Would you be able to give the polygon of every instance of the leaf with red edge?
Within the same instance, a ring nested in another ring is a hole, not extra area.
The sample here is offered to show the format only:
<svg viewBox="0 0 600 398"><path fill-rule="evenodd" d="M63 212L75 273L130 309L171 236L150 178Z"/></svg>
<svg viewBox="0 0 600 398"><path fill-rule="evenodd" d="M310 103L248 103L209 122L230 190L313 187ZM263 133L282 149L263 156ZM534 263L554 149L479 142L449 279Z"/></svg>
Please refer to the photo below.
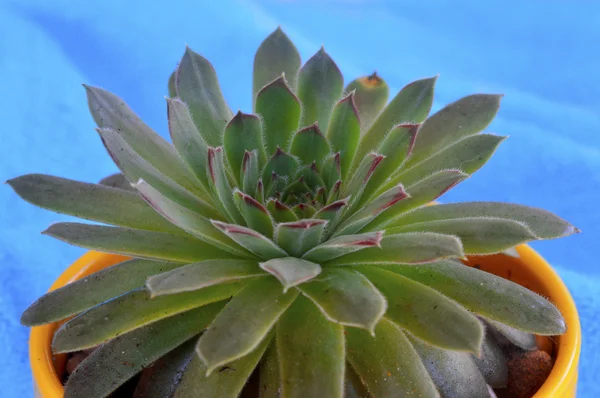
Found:
<svg viewBox="0 0 600 398"><path fill-rule="evenodd" d="M233 194L235 202L243 217L248 227L258 232L267 237L273 237L273 221L267 209L261 204L249 195L235 189Z"/></svg>
<svg viewBox="0 0 600 398"><path fill-rule="evenodd" d="M260 268L276 277L282 283L284 294L292 287L299 285L312 279L321 273L321 265L294 257L283 257L269 260L265 262L259 263Z"/></svg>
<svg viewBox="0 0 600 398"><path fill-rule="evenodd" d="M320 243L325 227L329 223L325 220L311 219L302 219L304 220L277 224L275 232L275 240L279 246L288 252L292 256L300 257L300 256Z"/></svg>
<svg viewBox="0 0 600 398"><path fill-rule="evenodd" d="M297 221L298 219L297 215L287 206L276 199L271 198L267 203L267 208L273 218L276 222L286 222Z"/></svg>
<svg viewBox="0 0 600 398"><path fill-rule="evenodd" d="M372 247L381 247L381 241L383 236L383 232L370 232L370 233L342 236L331 239L317 246L305 253L301 258L320 263L326 262L346 254Z"/></svg>
<svg viewBox="0 0 600 398"><path fill-rule="evenodd" d="M282 257L286 257L287 253L279 247L270 239L252 229L237 225L211 220L212 224L222 232L237 243L262 259L268 259Z"/></svg>

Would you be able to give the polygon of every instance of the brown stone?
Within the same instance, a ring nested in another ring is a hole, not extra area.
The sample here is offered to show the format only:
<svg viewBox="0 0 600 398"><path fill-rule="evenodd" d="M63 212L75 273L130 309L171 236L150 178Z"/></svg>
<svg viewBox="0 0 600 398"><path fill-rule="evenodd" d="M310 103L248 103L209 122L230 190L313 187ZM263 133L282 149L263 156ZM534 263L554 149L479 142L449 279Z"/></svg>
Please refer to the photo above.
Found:
<svg viewBox="0 0 600 398"><path fill-rule="evenodd" d="M507 363L508 367L508 396L515 398L531 398L543 384L547 378L553 366L553 361L550 355L546 352L541 350L527 352L517 353L511 356Z"/></svg>

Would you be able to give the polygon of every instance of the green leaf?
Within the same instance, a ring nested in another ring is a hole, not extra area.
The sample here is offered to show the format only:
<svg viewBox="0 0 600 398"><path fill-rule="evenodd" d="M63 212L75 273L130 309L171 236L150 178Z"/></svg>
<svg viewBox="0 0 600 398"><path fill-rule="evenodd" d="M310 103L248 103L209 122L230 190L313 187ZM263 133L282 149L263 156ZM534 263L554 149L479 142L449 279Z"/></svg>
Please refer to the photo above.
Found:
<svg viewBox="0 0 600 398"><path fill-rule="evenodd" d="M276 151L267 162L263 171L262 178L263 182L270 182L272 179L273 172L279 176L286 177L289 179L293 177L298 167L298 159L283 151L278 147ZM271 183L267 183L266 186L267 190Z"/></svg>
<svg viewBox="0 0 600 398"><path fill-rule="evenodd" d="M292 211L297 215L299 219L309 219L313 217L314 216L316 212L316 208L308 204L300 203L292 207Z"/></svg>
<svg viewBox="0 0 600 398"><path fill-rule="evenodd" d="M388 263L401 264L417 264L430 262L438 259L450 257L462 258L464 255L460 241L457 237L433 233L426 232L422 233L406 233L394 235L386 235L381 241L381 246L372 246L359 251L348 253L326 262L327 265L377 264L384 264Z"/></svg>
<svg viewBox="0 0 600 398"><path fill-rule="evenodd" d="M258 158L257 151L245 151L243 160L240 179L243 192L251 196L255 196L259 177Z"/></svg>
<svg viewBox="0 0 600 398"><path fill-rule="evenodd" d="M299 297L282 316L277 325L276 341L278 350L281 379L281 398L290 398L321 397L336 398L342 398L344 393L345 347L344 331L342 326L329 322L311 302L303 297Z"/></svg>
<svg viewBox="0 0 600 398"><path fill-rule="evenodd" d="M151 365L155 361L202 331L223 305L219 303L211 305L173 316L116 338L94 350L69 377L65 387L65 398L106 397L144 368Z"/></svg>
<svg viewBox="0 0 600 398"><path fill-rule="evenodd" d="M307 260L321 263L326 262L338 257L371 247L377 247L381 248L381 243L383 232L371 232L369 233L341 236L328 240L313 248L304 254L302 257Z"/></svg>
<svg viewBox="0 0 600 398"><path fill-rule="evenodd" d="M342 215L344 210L348 203L348 199L342 199L344 200L339 200L321 208L314 214L314 218L316 219L329 220L329 226L337 224L339 220Z"/></svg>
<svg viewBox="0 0 600 398"><path fill-rule="evenodd" d="M291 154L297 157L304 165L309 165L315 161L317 165L317 169L321 167L323 160L330 152L330 148L327 140L320 130L316 123L300 130L293 136L290 148Z"/></svg>
<svg viewBox="0 0 600 398"><path fill-rule="evenodd" d="M241 257L248 257L249 253L234 244L215 229L209 219L195 212L172 201L163 195L144 181L140 180L135 186L147 203L166 219L183 230L196 237L204 242Z"/></svg>
<svg viewBox="0 0 600 398"><path fill-rule="evenodd" d="M280 281L283 286L283 292L286 293L290 288L306 282L314 278L321 273L321 268L319 264L293 257L286 257L284 258L271 259L265 262L259 263L260 268L273 275Z"/></svg>
<svg viewBox="0 0 600 398"><path fill-rule="evenodd" d="M339 181L337 192L338 192L341 184L341 164L340 153L336 153L329 156L324 160L322 168L321 175L325 183L326 188L330 191L330 197L336 183ZM333 201L337 200L337 198L332 200Z"/></svg>
<svg viewBox="0 0 600 398"><path fill-rule="evenodd" d="M403 123L410 123L415 124L422 123L427 117L431 109L433 101L434 87L438 76L435 77L414 81L403 88L392 100L386 108L382 111L369 129L361 139L353 164L351 171L355 169L366 155L377 148L396 124Z"/></svg>
<svg viewBox="0 0 600 398"><path fill-rule="evenodd" d="M263 341L277 321L295 299L298 293L295 289L283 294L281 290L281 284L273 278L262 278L249 284L232 298L225 307L217 316L211 325L199 340L196 350L207 368L207 376L217 368L243 357L251 352ZM259 311L248 311L249 308L260 309Z"/></svg>
<svg viewBox="0 0 600 398"><path fill-rule="evenodd" d="M242 279L265 275L260 269L256 261L239 260L229 259L227 260L208 260L190 264L158 274L154 274L147 279L146 286L153 298L159 296L198 290L211 286L232 282Z"/></svg>
<svg viewBox="0 0 600 398"><path fill-rule="evenodd" d="M284 222L298 221L298 218L294 212L288 207L276 199L270 199L267 203L267 208L270 213L275 221L279 223Z"/></svg>
<svg viewBox="0 0 600 398"><path fill-rule="evenodd" d="M280 176L275 173L272 173L271 177L268 184L268 189L265 193L268 198L272 197L281 198L283 192L288 186L288 182L289 178L286 176Z"/></svg>
<svg viewBox="0 0 600 398"><path fill-rule="evenodd" d="M265 144L268 156L276 152L277 147L288 149L293 132L297 131L300 121L302 107L298 99L291 89L288 85L284 77L281 76L271 82L259 91L256 97L255 108L255 112L261 116L263 120L263 125Z"/></svg>
<svg viewBox="0 0 600 398"><path fill-rule="evenodd" d="M59 328L54 336L52 347L55 353L70 352L90 348L123 334L137 329L165 318L216 302L227 299L236 294L242 287L241 283L235 284L226 284L209 287L198 291L162 296L151 299L149 293L145 290L136 290L115 298L91 309L70 320Z"/></svg>
<svg viewBox="0 0 600 398"><path fill-rule="evenodd" d="M463 202L465 203L446 204L424 207L408 214L397 220L396 225L400 225L425 222L436 220L448 220L464 218L491 217L523 222L539 239L549 239L567 236L580 231L566 221L545 210L521 205L498 202Z"/></svg>
<svg viewBox="0 0 600 398"><path fill-rule="evenodd" d="M344 221L336 230L334 236L346 235L353 234L359 231L377 217L381 213L391 209L402 201L410 198L410 195L405 191L403 186L401 184L385 192L375 199L367 204Z"/></svg>
<svg viewBox="0 0 600 398"><path fill-rule="evenodd" d="M181 157L207 192L209 191L207 168L208 147L194 122L186 104L177 98L171 99L167 98L168 123L170 135L174 145Z"/></svg>
<svg viewBox="0 0 600 398"><path fill-rule="evenodd" d="M192 237L172 235L167 233L153 232L123 228L65 222L53 224L46 230L41 233L74 245L103 252L116 253L142 258L182 262L192 262L210 259L226 259L236 257L229 253Z"/></svg>
<svg viewBox="0 0 600 398"><path fill-rule="evenodd" d="M446 148L420 163L402 168L400 172L393 176L380 190L390 185L401 181L405 186L409 186L423 179L424 177L440 170L453 169L457 169L467 174L472 174L478 170L488 161L499 145L506 137L499 136L488 134L480 134L465 138Z"/></svg>
<svg viewBox="0 0 600 398"><path fill-rule="evenodd" d="M293 43L283 31L279 27L262 42L257 51L254 59L253 78L253 96L257 94L263 87L277 78L284 74L287 78L292 88L296 88L296 80L301 64L301 60L300 55Z"/></svg>
<svg viewBox="0 0 600 398"><path fill-rule="evenodd" d="M348 84L343 92L350 93L354 91L354 99L360 118L361 129L364 133L368 129L387 104L389 96L389 88L385 81L375 73L371 75L358 78Z"/></svg>
<svg viewBox="0 0 600 398"><path fill-rule="evenodd" d="M374 337L362 329L347 329L347 357L352 368L366 386L372 397L402 397L406 396L427 397L439 397L439 394L420 358L405 335L399 327L388 320L384 318L377 324Z"/></svg>
<svg viewBox="0 0 600 398"><path fill-rule="evenodd" d="M305 63L299 72L297 93L303 106L302 125L306 126L317 123L321 126L327 126L328 124L330 115L335 103L341 98L343 90L343 77L339 69L335 63L325 51L322 47L318 52Z"/></svg>
<svg viewBox="0 0 600 398"><path fill-rule="evenodd" d="M241 174L244 156L246 151L256 151L258 156L259 169L266 163L266 156L263 141L263 133L262 122L258 116L250 114L245 114L239 111L226 126L223 139L224 144L224 148L228 163L236 179ZM239 179L238 183L242 182Z"/></svg>
<svg viewBox="0 0 600 398"><path fill-rule="evenodd" d="M442 397L489 397L489 392L485 380L469 354L467 353L441 349L421 342L408 336L419 355L424 365Z"/></svg>
<svg viewBox="0 0 600 398"><path fill-rule="evenodd" d="M236 189L234 192L234 199L236 204L248 226L250 228L260 233L265 236L269 237L273 237L273 221L267 209L253 198Z"/></svg>
<svg viewBox="0 0 600 398"><path fill-rule="evenodd" d="M473 355L471 357L483 376L487 384L494 388L503 388L507 386L508 372L507 360L500 346L492 335L488 329L487 331L482 346L482 351L480 357Z"/></svg>
<svg viewBox="0 0 600 398"><path fill-rule="evenodd" d="M117 132L120 138L141 158L161 173L178 184L189 190L194 190L197 186L196 181L176 152L175 148L149 127L133 112L121 98L105 90L95 87L84 85L86 92L90 111L96 123L100 129L107 129Z"/></svg>
<svg viewBox="0 0 600 398"><path fill-rule="evenodd" d="M103 185L92 184L41 174L28 174L6 181L21 198L30 203L45 209L89 220L138 229L176 233L183 234L181 230L162 218L135 193L124 190Z"/></svg>
<svg viewBox="0 0 600 398"><path fill-rule="evenodd" d="M296 173L296 177L303 177L305 183L311 191L316 191L322 187L325 187L325 184L318 170L317 165L315 160L309 165L303 166L298 169Z"/></svg>
<svg viewBox="0 0 600 398"><path fill-rule="evenodd" d="M497 336L498 335L507 340L514 345L524 350L532 351L537 349L537 344L535 335L514 328L499 322L488 319L485 320L490 326L489 330Z"/></svg>
<svg viewBox="0 0 600 398"><path fill-rule="evenodd" d="M223 156L223 151L222 147L213 148L209 146L208 155L208 176L215 203L222 208L222 210L229 220L238 224L243 224L244 220L236 206L233 199L232 190L227 179Z"/></svg>
<svg viewBox="0 0 600 398"><path fill-rule="evenodd" d="M385 317L408 331L414 336L428 343L438 347L450 350L466 351L479 354L484 334L484 327L477 318L459 304L433 289L425 285L390 271L370 266L359 266L355 268L369 279L375 286L388 299L388 308Z"/></svg>
<svg viewBox="0 0 600 398"><path fill-rule="evenodd" d="M220 215L213 206L203 199L209 199L200 187L192 191L186 189L161 173L137 154L114 130L108 129L99 129L98 132L105 147L115 163L131 183L136 183L139 179L143 179L151 185L174 201L185 207L197 209L201 214L218 218Z"/></svg>
<svg viewBox="0 0 600 398"><path fill-rule="evenodd" d="M202 136L207 144L214 147L222 145L222 132L226 124L233 116L223 97L215 70L207 59L187 48L180 62L176 72L176 79L175 83L177 94L188 106L191 115Z"/></svg>
<svg viewBox="0 0 600 398"><path fill-rule="evenodd" d="M275 231L275 240L279 246L292 256L299 257L307 251L318 245L320 243L327 221L314 219L303 219L298 221L283 223L278 224Z"/></svg>
<svg viewBox="0 0 600 398"><path fill-rule="evenodd" d="M367 389L363 384L360 378L350 364L347 362L345 373L345 383L344 390L345 398L371 398L372 396Z"/></svg>
<svg viewBox="0 0 600 398"><path fill-rule="evenodd" d="M184 376L173 397L174 398L205 397L237 398L244 387L265 351L271 339L266 337L251 353L223 367L207 376L207 369L200 358L196 355L192 360L188 367Z"/></svg>
<svg viewBox="0 0 600 398"><path fill-rule="evenodd" d="M331 204L338 200L340 195L342 181L341 180L337 180L332 187L329 193L327 200L327 204Z"/></svg>
<svg viewBox="0 0 600 398"><path fill-rule="evenodd" d="M312 281L299 286L299 290L315 304L330 321L346 326L361 328L373 333L376 325L386 312L387 303L385 298L368 279L355 271L338 268L326 267L320 276Z"/></svg>
<svg viewBox="0 0 600 398"><path fill-rule="evenodd" d="M406 189L411 196L399 202L394 206L381 213L371 222L365 228L366 231L376 230L389 225L394 225L395 221L410 211L430 203L467 178L468 176L460 171L451 169L439 171L410 186Z"/></svg>
<svg viewBox="0 0 600 398"><path fill-rule="evenodd" d="M282 197L285 203L295 203L298 197L303 198L307 193L309 195L310 189L306 183L304 177L302 176L290 184L284 189Z"/></svg>
<svg viewBox="0 0 600 398"><path fill-rule="evenodd" d="M491 123L498 111L502 95L476 94L462 98L455 102L448 105L427 119L421 128L410 158L407 165L415 165L441 150L450 146L462 139L482 131Z"/></svg>
<svg viewBox="0 0 600 398"><path fill-rule="evenodd" d="M360 138L361 124L356 106L354 100L354 92L350 94L337 103L333 110L327 130L327 139L331 146L331 150L340 154L341 178L346 179L351 164Z"/></svg>
<svg viewBox="0 0 600 398"><path fill-rule="evenodd" d="M349 184L346 185L342 192L342 197L350 197L347 212L351 211L353 206L359 202L366 187L370 179L374 172L384 159L384 156L376 153L370 153L362 161L350 180Z"/></svg>
<svg viewBox="0 0 600 398"><path fill-rule="evenodd" d="M260 203L264 203L264 187L262 179L259 179L257 183L256 196L255 195L256 200Z"/></svg>
<svg viewBox="0 0 600 398"><path fill-rule="evenodd" d="M111 266L48 293L42 296L26 309L21 317L21 324L28 326L35 326L58 321L93 307L112 298L138 288L143 287L147 277L174 269L181 266L181 264L164 262L134 259Z"/></svg>
<svg viewBox="0 0 600 398"><path fill-rule="evenodd" d="M168 81L168 92L170 97L173 98L177 97L176 86L175 88L176 74L176 70L171 73L171 74Z"/></svg>
<svg viewBox="0 0 600 398"><path fill-rule="evenodd" d="M558 335L564 333L566 329L565 323L558 309L546 299L535 293L523 287L498 276L473 268L465 266L459 262L445 260L430 264L424 264L417 266L386 266L389 270L425 284L456 301L469 310L493 320L497 321L526 332L544 335Z"/></svg>
<svg viewBox="0 0 600 398"><path fill-rule="evenodd" d="M432 232L455 235L459 237L463 245L464 250L466 254L493 254L526 242L537 239L531 231L524 223L506 219L487 217L470 217L466 218L459 218L444 220L435 220L409 224L398 226L399 222L394 223L395 227L387 230L388 233L393 234L405 232Z"/></svg>
<svg viewBox="0 0 600 398"><path fill-rule="evenodd" d="M120 189L135 193L136 191L131 185L130 183L123 174L119 172L120 173L115 173L108 176L100 180L99 183L101 185Z"/></svg>
<svg viewBox="0 0 600 398"><path fill-rule="evenodd" d="M258 392L258 398L280 398L280 392L281 388L279 364L277 348L274 338L266 351L259 365L259 374L260 388Z"/></svg>
<svg viewBox="0 0 600 398"><path fill-rule="evenodd" d="M160 358L150 366L142 370L140 377L135 390L133 394L133 398L159 398L172 397L191 361L196 357L194 349L196 339L192 338L170 352Z"/></svg>
<svg viewBox="0 0 600 398"><path fill-rule="evenodd" d="M252 229L232 224L228 224L216 221L212 221L213 225L226 235L237 243L262 259L267 259L282 257L286 257L287 253L279 247L270 239Z"/></svg>
<svg viewBox="0 0 600 398"><path fill-rule="evenodd" d="M398 170L409 157L420 125L408 124L401 124L392 129L378 149L378 153L386 157L375 171L369 181L360 204L366 203L368 199L372 198L374 193Z"/></svg>

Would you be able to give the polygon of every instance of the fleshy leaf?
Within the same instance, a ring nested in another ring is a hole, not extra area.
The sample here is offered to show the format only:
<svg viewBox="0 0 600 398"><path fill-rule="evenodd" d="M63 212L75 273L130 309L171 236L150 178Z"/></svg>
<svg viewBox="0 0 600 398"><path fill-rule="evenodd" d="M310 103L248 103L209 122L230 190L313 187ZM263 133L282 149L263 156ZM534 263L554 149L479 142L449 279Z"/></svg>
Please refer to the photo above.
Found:
<svg viewBox="0 0 600 398"><path fill-rule="evenodd" d="M262 278L249 284L233 297L225 307L217 316L211 325L199 340L196 350L207 368L207 376L218 367L245 356L254 350L268 334L279 318L287 309L297 296L297 291L293 289L284 294L281 290L281 284L273 278ZM249 308L259 309L259 311L248 311Z"/></svg>
<svg viewBox="0 0 600 398"><path fill-rule="evenodd" d="M337 103L333 110L327 130L327 139L331 146L331 150L340 154L341 179L346 179L353 158L360 138L361 124L356 106L354 100L354 93L350 94Z"/></svg>
<svg viewBox="0 0 600 398"><path fill-rule="evenodd" d="M329 193L327 200L327 204L331 204L338 200L340 196L341 186L342 182L341 180L337 180L332 187Z"/></svg>
<svg viewBox="0 0 600 398"><path fill-rule="evenodd" d="M283 286L283 293L287 292L290 288L306 282L314 278L321 273L321 268L319 264L293 257L286 257L269 260L259 264L260 268L273 275L280 281Z"/></svg>
<svg viewBox="0 0 600 398"><path fill-rule="evenodd" d="M369 129L361 139L351 170L353 170L358 166L360 161L369 153L377 149L394 126L400 123L410 123L415 124L422 123L427 117L431 109L433 101L434 87L438 76L435 77L414 81L403 88L392 100L377 118Z"/></svg>
<svg viewBox="0 0 600 398"><path fill-rule="evenodd" d="M303 219L298 221L283 223L278 224L275 231L275 240L279 246L292 256L299 257L307 251L318 245L320 243L327 221L314 219Z"/></svg>
<svg viewBox="0 0 600 398"><path fill-rule="evenodd" d="M450 169L458 169L467 174L472 174L478 170L488 161L499 145L506 137L499 136L488 134L480 134L465 138L446 148L420 163L402 168L400 172L393 176L384 187L399 181L408 186L439 170Z"/></svg>
<svg viewBox="0 0 600 398"><path fill-rule="evenodd" d="M256 151L245 151L242 163L242 168L240 172L240 176L242 191L247 194L253 197L256 195L257 184L259 179L258 156Z"/></svg>
<svg viewBox="0 0 600 398"><path fill-rule="evenodd" d="M439 394L420 358L403 332L397 325L384 318L377 325L374 336L370 335L365 331L357 329L347 329L347 357L351 366L365 385L373 397L397 397L410 396L439 398Z"/></svg>
<svg viewBox="0 0 600 398"><path fill-rule="evenodd" d="M371 247L381 247L381 243L383 232L371 232L369 233L341 236L328 240L306 252L302 257L307 260L321 263L326 262L343 255L365 249Z"/></svg>
<svg viewBox="0 0 600 398"><path fill-rule="evenodd" d="M122 254L142 258L182 262L191 262L209 259L226 259L236 257L230 253L191 237L172 235L171 234L123 228L65 222L53 224L42 233L71 244L86 248L105 252Z"/></svg>
<svg viewBox="0 0 600 398"><path fill-rule="evenodd" d="M175 83L177 95L188 105L191 116L208 146L222 146L222 132L226 124L233 116L223 97L214 68L205 58L186 47L186 51L180 62L176 72L176 79Z"/></svg>
<svg viewBox="0 0 600 398"><path fill-rule="evenodd" d="M280 391L281 387L280 378L279 362L276 344L274 338L260 362L259 375L260 386L258 398L280 398Z"/></svg>
<svg viewBox="0 0 600 398"><path fill-rule="evenodd" d="M281 398L290 398L323 397L334 398L342 398L344 393L345 347L344 329L340 326L329 322L313 304L305 298L299 296L277 323L276 343L278 348L281 384Z"/></svg>
<svg viewBox="0 0 600 398"><path fill-rule="evenodd" d="M122 137L113 130L109 129L99 129L98 132L105 147L115 163L131 183L137 183L138 179L143 179L172 200L185 207L197 209L197 211L204 215L219 218L220 215L215 208L204 199L209 199L200 186L195 190L189 191L164 175L158 171L141 157L124 141Z"/></svg>
<svg viewBox="0 0 600 398"><path fill-rule="evenodd" d="M228 259L229 260L208 260L190 264L158 274L153 275L148 278L146 282L146 286L153 298L159 296L198 290L211 286L236 281L242 279L265 275L265 273L260 270L256 261Z"/></svg>
<svg viewBox="0 0 600 398"><path fill-rule="evenodd" d="M465 203L448 204L444 204L436 206L430 206L419 209L404 216L397 221L396 225L400 225L437 220L449 220L458 218L473 217L493 217L523 222L539 239L549 239L567 236L580 231L566 221L545 210L516 204L497 202L463 202Z"/></svg>
<svg viewBox="0 0 600 398"><path fill-rule="evenodd" d="M393 128L382 143L378 150L385 158L373 174L365 190L361 203L366 203L373 195L396 171L400 169L404 162L409 158L420 125L408 124L402 124Z"/></svg>
<svg viewBox="0 0 600 398"><path fill-rule="evenodd" d="M357 169L353 174L351 179L342 192L342 197L350 197L347 211L351 210L353 206L359 202L364 191L373 173L385 158L384 156L376 153L371 153L364 158Z"/></svg>
<svg viewBox="0 0 600 398"><path fill-rule="evenodd" d="M213 148L209 146L208 155L208 176L214 199L214 202L221 207L223 212L227 215L229 220L242 225L244 222L243 218L234 202L231 188L227 179L223 156L223 151L222 147Z"/></svg>
<svg viewBox="0 0 600 398"><path fill-rule="evenodd" d="M317 165L317 169L321 167L324 158L329 154L330 150L329 144L316 123L298 131L293 137L290 149L291 154L299 158L304 165L309 165L315 161Z"/></svg>
<svg viewBox="0 0 600 398"><path fill-rule="evenodd" d="M297 215L299 219L308 219L312 218L315 214L316 212L316 208L310 205L302 203L299 203L292 208L292 211Z"/></svg>
<svg viewBox="0 0 600 398"><path fill-rule="evenodd" d="M388 101L389 95L389 88L385 81L375 72L371 75L358 78L348 84L343 92L350 93L354 91L354 99L360 118L361 130L364 132L369 129L374 121L385 107Z"/></svg>
<svg viewBox="0 0 600 398"><path fill-rule="evenodd" d="M498 111L502 95L476 94L462 98L455 102L448 105L427 119L421 128L410 158L407 163L411 165L415 165L428 157L466 137L481 132L491 123Z"/></svg>
<svg viewBox="0 0 600 398"><path fill-rule="evenodd" d="M472 314L454 301L433 289L427 286L395 273L379 268L367 266L354 267L369 279L375 286L388 299L388 308L385 317L408 331L414 336L434 346L450 350L466 351L479 354L484 334L483 324Z"/></svg>
<svg viewBox="0 0 600 398"><path fill-rule="evenodd" d="M168 92L170 97L173 98L177 97L176 86L175 82L176 80L176 70L171 73L171 74L168 80Z"/></svg>
<svg viewBox="0 0 600 398"><path fill-rule="evenodd" d="M370 231L378 229L390 225L394 225L396 219L402 216L408 212L430 203L467 178L468 176L460 171L451 169L439 171L410 186L406 189L411 196L399 202L394 206L379 214L373 221L369 223L365 230Z"/></svg>
<svg viewBox="0 0 600 398"><path fill-rule="evenodd" d="M337 192L338 192L341 184L341 171L340 154L336 153L329 156L324 160L322 168L321 175L325 183L326 188L330 191L330 197L335 184L339 181ZM332 200L334 201L338 199L337 198Z"/></svg>
<svg viewBox="0 0 600 398"><path fill-rule="evenodd" d="M512 344L524 350L528 350L529 351L537 349L536 339L534 334L525 332L514 328L499 322L488 319L485 321L491 325L490 331L494 332L497 336L498 334L507 340Z"/></svg>
<svg viewBox="0 0 600 398"><path fill-rule="evenodd" d="M35 326L58 321L86 310L110 299L135 289L143 287L147 277L174 269L181 266L181 264L164 262L134 259L117 264L99 271L48 293L42 296L26 309L21 317L21 324L29 326Z"/></svg>
<svg viewBox="0 0 600 398"><path fill-rule="evenodd" d="M249 378L265 351L271 339L268 337L263 340L256 349L247 355L220 368L219 371L213 372L206 377L207 369L200 359L196 354L190 363L182 380L172 398L207 397L232 398L238 398L240 393L248 381Z"/></svg>
<svg viewBox="0 0 600 398"><path fill-rule="evenodd" d="M537 239L532 232L524 223L506 219L487 217L468 217L466 218L458 218L443 220L434 220L397 226L399 222L394 223L395 227L387 229L388 233L393 234L405 232L433 232L445 234L452 234L458 236L462 242L465 253L473 255L478 254L491 254Z"/></svg>
<svg viewBox="0 0 600 398"><path fill-rule="evenodd" d="M348 203L348 199L342 199L344 200L339 200L332 203L323 207L316 212L314 216L315 219L329 220L329 225L336 225L342 214L344 209Z"/></svg>
<svg viewBox="0 0 600 398"><path fill-rule="evenodd" d="M468 353L441 349L421 342L409 336L408 336L437 388L442 397L488 397L489 394L486 382L471 357Z"/></svg>
<svg viewBox="0 0 600 398"><path fill-rule="evenodd" d="M122 173L118 172L101 179L98 183L101 185L121 189L130 192L136 192L136 190L132 187L130 182L127 179Z"/></svg>
<svg viewBox="0 0 600 398"><path fill-rule="evenodd" d="M252 229L232 224L228 224L216 221L212 221L213 225L237 243L262 259L268 259L282 257L286 257L287 253L279 247L270 239Z"/></svg>
<svg viewBox="0 0 600 398"><path fill-rule="evenodd" d="M239 284L226 284L209 287L198 291L162 296L150 299L150 294L145 290L137 290L115 298L91 309L70 320L59 328L54 336L52 347L55 353L69 352L91 348L110 339L160 320L186 311L229 298L238 292L243 285Z"/></svg>
<svg viewBox="0 0 600 398"><path fill-rule="evenodd" d="M352 270L333 267L326 267L318 278L299 286L299 290L315 304L330 321L346 326L361 328L373 333L376 325L386 312L387 304L385 297L377 290L369 280L362 275Z"/></svg>
<svg viewBox="0 0 600 398"><path fill-rule="evenodd" d="M235 255L243 257L249 254L238 246L234 244L215 229L209 219L197 213L170 200L141 179L135 186L147 203L159 214L169 221L183 230L205 242Z"/></svg>
<svg viewBox="0 0 600 398"><path fill-rule="evenodd" d="M482 346L481 356L472 355L471 357L479 369L487 384L495 388L503 388L507 386L508 372L507 361L502 349L490 332L491 331L487 330Z"/></svg>
<svg viewBox="0 0 600 398"><path fill-rule="evenodd" d="M278 147L276 151L267 162L263 171L262 178L263 182L268 181L270 183L266 185L267 189L271 184L273 172L279 176L284 176L289 179L293 177L298 167L298 159L283 151Z"/></svg>
<svg viewBox="0 0 600 398"><path fill-rule="evenodd" d="M106 397L145 367L149 366L155 361L202 331L223 305L219 302L211 305L183 313L144 327L133 332L118 337L99 347L83 361L69 377L65 389L65 398Z"/></svg>
<svg viewBox="0 0 600 398"><path fill-rule="evenodd" d="M292 135L296 132L299 126L301 114L301 104L286 82L285 78L281 76L270 83L260 90L256 97L255 110L263 119L264 136L267 155L273 154L278 147L288 149Z"/></svg>
<svg viewBox="0 0 600 398"><path fill-rule="evenodd" d="M223 139L225 154L227 158L228 164L232 171L232 175L237 179L240 175L243 168L243 162L246 151L256 151L258 159L258 166L260 170L266 161L266 156L263 141L263 135L262 122L258 116L250 114L245 114L239 111L228 124L225 128ZM242 182L239 179L238 183Z"/></svg>
<svg viewBox="0 0 600 398"><path fill-rule="evenodd" d="M181 230L162 218L135 193L124 190L103 185L92 184L41 174L28 174L7 181L17 194L26 201L42 208L65 214L76 216L80 218L126 227L154 231L177 233L182 234Z"/></svg>
<svg viewBox="0 0 600 398"><path fill-rule="evenodd" d="M380 214L397 205L402 201L411 197L405 190L401 184L384 193L353 214L340 225L336 230L334 236L347 235L353 234L359 231L373 220Z"/></svg>
<svg viewBox="0 0 600 398"><path fill-rule="evenodd" d="M445 260L430 264L424 264L417 266L386 266L386 269L427 285L458 302L469 310L488 318L497 321L526 332L544 335L558 335L564 333L566 329L565 323L558 309L551 303L541 296L519 285L497 276L462 264L454 261Z"/></svg>
<svg viewBox="0 0 600 398"><path fill-rule="evenodd" d="M208 146L200 134L191 116L187 105L179 99L167 99L168 123L170 135L174 145L181 157L196 177L202 184L205 190L209 191L208 187L207 166Z"/></svg>
<svg viewBox="0 0 600 398"><path fill-rule="evenodd" d="M236 189L234 192L234 199L248 227L258 232L267 237L273 237L273 221L267 209L253 198Z"/></svg>
<svg viewBox="0 0 600 398"><path fill-rule="evenodd" d="M349 253L333 259L325 264L330 265L375 264L384 264L388 263L403 264L417 264L430 262L439 259L451 257L460 258L464 257L461 242L457 237L433 233L423 232L425 233L406 233L394 235L386 235L381 241L381 246L372 246L360 251Z"/></svg>
<svg viewBox="0 0 600 398"><path fill-rule="evenodd" d="M296 88L296 80L301 64L300 54L293 43L279 26L275 31L268 36L260 45L255 55L253 73L253 97L266 85L283 74L285 74L292 88Z"/></svg>
<svg viewBox="0 0 600 398"><path fill-rule="evenodd" d="M318 167L315 160L310 165L304 166L299 168L296 173L296 178L303 177L305 184L309 187L311 191L317 191L320 187L324 187L325 184L318 170Z"/></svg>
<svg viewBox="0 0 600 398"><path fill-rule="evenodd" d="M294 212L288 207L276 199L270 199L267 203L267 208L270 213L275 221L276 222L289 222L296 221L299 219Z"/></svg>
<svg viewBox="0 0 600 398"><path fill-rule="evenodd" d="M303 65L299 72L297 93L303 106L302 122L301 125L306 126L317 123L321 126L327 126L328 124L330 115L335 103L341 98L343 90L343 77L339 69L335 63L325 51L322 47L318 52Z"/></svg>
<svg viewBox="0 0 600 398"><path fill-rule="evenodd" d="M158 171L190 191L197 185L194 178L179 157L174 147L166 141L143 122L127 105L121 98L105 90L95 87L84 85L86 92L90 111L96 123L100 129L109 129L118 133L121 139L129 145L136 154Z"/></svg>

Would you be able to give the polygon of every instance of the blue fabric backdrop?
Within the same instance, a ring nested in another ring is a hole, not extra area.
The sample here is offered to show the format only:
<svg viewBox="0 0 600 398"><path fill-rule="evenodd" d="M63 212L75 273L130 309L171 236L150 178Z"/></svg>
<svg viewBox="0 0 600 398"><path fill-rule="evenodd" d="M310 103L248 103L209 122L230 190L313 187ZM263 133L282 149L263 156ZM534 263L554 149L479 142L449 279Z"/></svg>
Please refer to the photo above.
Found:
<svg viewBox="0 0 600 398"><path fill-rule="evenodd" d="M561 215L584 231L579 236L533 244L559 271L575 296L581 315L584 333L579 389L581 397L600 397L600 388L596 376L600 371L599 349L600 279L595 252L600 230L600 214L597 210L600 187L600 91L598 43L600 39L600 3L589 1L548 1L510 2L490 0L484 2L351 0L327 1L235 1L151 1L1 0L0 11L0 180L31 172L41 172L93 182L116 171L94 131L80 83L101 86L122 96L152 127L166 136L165 82L187 44L210 59L218 71L224 92L232 108L250 112L251 69L254 52L261 40L279 24L294 39L305 61L323 44L349 79L377 70L388 82L394 92L410 81L440 73L434 109L472 92L505 93L501 111L489 131L511 136L484 169L444 197L443 201L472 200L500 200L539 206ZM28 330L18 324L19 315L83 251L38 234L51 223L69 218L36 209L17 198L7 185L0 188L0 383L3 398L32 396L27 351Z"/></svg>

